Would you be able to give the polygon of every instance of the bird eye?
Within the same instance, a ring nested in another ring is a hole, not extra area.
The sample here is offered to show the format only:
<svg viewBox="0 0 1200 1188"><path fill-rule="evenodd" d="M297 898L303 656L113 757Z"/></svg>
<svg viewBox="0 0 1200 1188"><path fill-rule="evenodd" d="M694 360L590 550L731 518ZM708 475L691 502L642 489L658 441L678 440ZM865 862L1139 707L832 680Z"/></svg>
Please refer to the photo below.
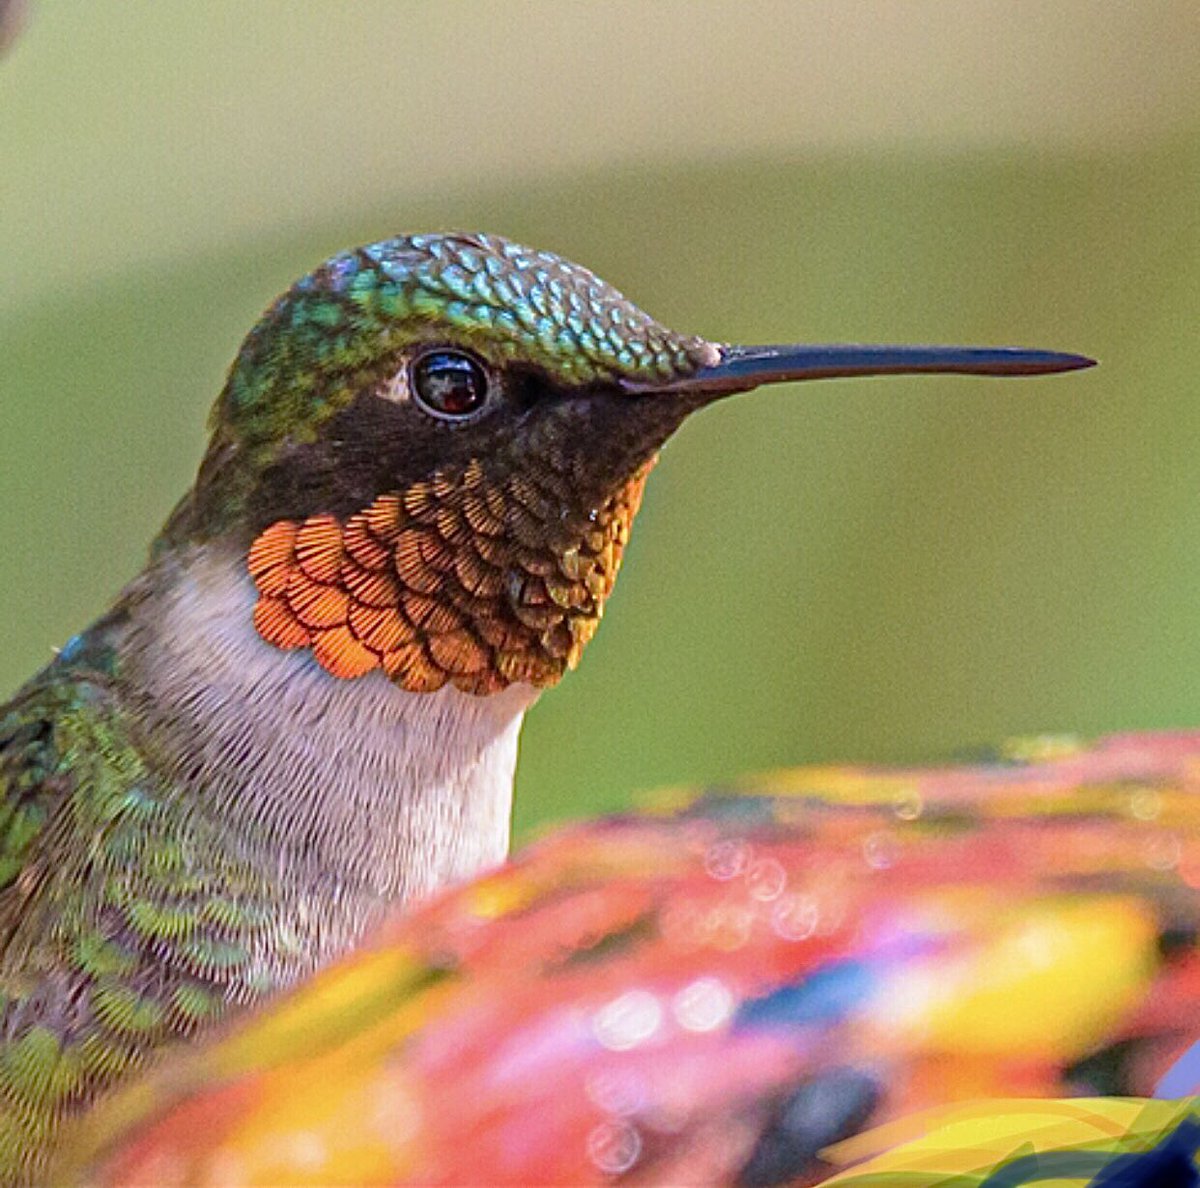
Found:
<svg viewBox="0 0 1200 1188"><path fill-rule="evenodd" d="M457 351L439 350L422 355L411 366L412 391L417 401L425 410L438 417L456 419L465 417L479 410L486 401L488 393L488 379L483 367L471 356Z"/></svg>

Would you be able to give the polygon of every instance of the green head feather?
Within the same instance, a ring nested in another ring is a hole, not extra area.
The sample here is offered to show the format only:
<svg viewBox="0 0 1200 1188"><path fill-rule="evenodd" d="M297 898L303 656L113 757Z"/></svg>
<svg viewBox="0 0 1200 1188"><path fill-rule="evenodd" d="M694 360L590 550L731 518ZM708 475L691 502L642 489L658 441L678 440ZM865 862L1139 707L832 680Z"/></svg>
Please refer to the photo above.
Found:
<svg viewBox="0 0 1200 1188"><path fill-rule="evenodd" d="M264 445L285 436L305 441L327 417L349 402L376 375L385 378L400 347L427 339L467 346L495 364L525 364L543 369L556 383L573 386L619 379L652 383L690 374L709 359L707 343L663 327L588 270L553 255L486 234L427 234L397 237L338 254L298 282L272 306L248 336L234 364L215 413L216 425L247 446Z"/></svg>

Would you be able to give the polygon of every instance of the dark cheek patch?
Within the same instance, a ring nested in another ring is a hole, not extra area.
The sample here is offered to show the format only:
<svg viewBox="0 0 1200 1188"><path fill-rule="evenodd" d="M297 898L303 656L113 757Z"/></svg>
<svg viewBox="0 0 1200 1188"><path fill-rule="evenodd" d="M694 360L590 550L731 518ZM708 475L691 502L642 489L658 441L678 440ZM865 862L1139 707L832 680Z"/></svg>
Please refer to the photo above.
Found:
<svg viewBox="0 0 1200 1188"><path fill-rule="evenodd" d="M316 661L333 676L354 679L380 667L395 684L411 692L431 692L448 683L468 693L488 695L516 682L549 687L575 665L597 626L615 579L651 461L590 517L582 517L573 539L565 540L557 500L536 498L526 477L490 482L474 459L457 472L440 471L400 492L385 494L345 519L331 513L274 522L255 539L247 563L259 595L254 614L255 629L266 642L282 649L310 648Z"/></svg>

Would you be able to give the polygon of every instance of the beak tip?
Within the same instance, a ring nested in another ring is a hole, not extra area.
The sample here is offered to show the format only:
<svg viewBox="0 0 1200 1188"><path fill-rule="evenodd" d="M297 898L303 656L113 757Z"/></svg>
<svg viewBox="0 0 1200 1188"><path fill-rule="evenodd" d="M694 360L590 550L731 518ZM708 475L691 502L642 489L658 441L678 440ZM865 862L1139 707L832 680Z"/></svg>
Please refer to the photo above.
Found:
<svg viewBox="0 0 1200 1188"><path fill-rule="evenodd" d="M1086 369L1096 366L1098 361L1091 357L1075 353L1052 351L1030 350L1015 348L1011 352L1011 371L1000 367L992 374L1036 375L1062 373Z"/></svg>

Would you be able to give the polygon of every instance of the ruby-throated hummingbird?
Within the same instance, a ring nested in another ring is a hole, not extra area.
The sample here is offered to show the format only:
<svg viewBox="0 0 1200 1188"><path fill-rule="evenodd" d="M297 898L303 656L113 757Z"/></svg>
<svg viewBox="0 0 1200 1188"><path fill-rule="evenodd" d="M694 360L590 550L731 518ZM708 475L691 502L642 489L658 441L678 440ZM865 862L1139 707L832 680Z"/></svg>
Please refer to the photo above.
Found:
<svg viewBox="0 0 1200 1188"><path fill-rule="evenodd" d="M104 615L17 693L0 715L0 1167L11 1182L35 1177L58 1124L165 1043L188 1035L290 983L349 946L388 908L505 858L519 724L538 694L574 666L597 627L657 450L690 413L726 395L785 380L906 372L1030 375L1088 366L1082 357L1020 349L838 346L730 347L670 332L582 267L486 234L402 236L332 257L273 304L242 345L213 413L211 442L195 482L154 543L147 566Z"/></svg>

